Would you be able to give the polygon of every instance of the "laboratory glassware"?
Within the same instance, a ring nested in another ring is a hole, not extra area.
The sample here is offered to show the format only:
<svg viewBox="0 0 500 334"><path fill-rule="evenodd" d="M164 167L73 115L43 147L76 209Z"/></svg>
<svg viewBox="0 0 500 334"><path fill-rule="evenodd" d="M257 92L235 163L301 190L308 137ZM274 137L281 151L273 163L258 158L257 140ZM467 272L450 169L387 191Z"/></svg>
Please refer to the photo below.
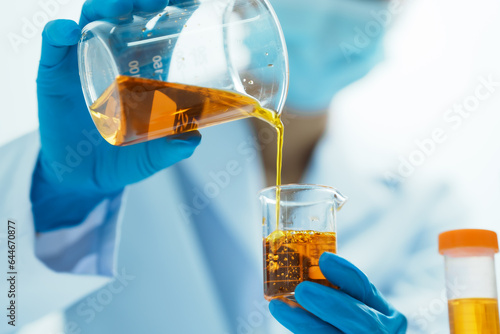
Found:
<svg viewBox="0 0 500 334"><path fill-rule="evenodd" d="M78 48L78 62L83 93L96 127L107 141L115 145L127 145L194 130L209 126L252 116L261 118L273 123L281 112L286 96L288 81L288 60L283 34L276 16L268 0L200 0L169 6L157 13L136 13L127 18L91 22L83 29Z"/></svg>
<svg viewBox="0 0 500 334"><path fill-rule="evenodd" d="M281 185L278 192L276 187L265 188L259 194L262 212L263 242L264 295L267 300L279 297L286 297L294 301L294 289L301 281L311 281L325 285L332 286L323 275L319 266L319 259L322 253L326 251L336 253L337 249L336 220L336 213L343 205L347 198L334 188L318 185L296 184ZM279 210L277 211L277 203L279 203Z"/></svg>

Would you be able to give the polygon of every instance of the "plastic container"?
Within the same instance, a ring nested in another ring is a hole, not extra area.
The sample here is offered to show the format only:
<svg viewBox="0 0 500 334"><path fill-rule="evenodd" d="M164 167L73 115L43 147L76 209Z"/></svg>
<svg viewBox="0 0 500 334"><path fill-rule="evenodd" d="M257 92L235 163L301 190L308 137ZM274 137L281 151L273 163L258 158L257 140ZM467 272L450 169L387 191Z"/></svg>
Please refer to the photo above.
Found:
<svg viewBox="0 0 500 334"><path fill-rule="evenodd" d="M447 292L450 330L450 334L500 334L494 255L498 252L497 234L493 231L477 229L461 229L444 232L439 235L439 251L445 258L445 273Z"/></svg>

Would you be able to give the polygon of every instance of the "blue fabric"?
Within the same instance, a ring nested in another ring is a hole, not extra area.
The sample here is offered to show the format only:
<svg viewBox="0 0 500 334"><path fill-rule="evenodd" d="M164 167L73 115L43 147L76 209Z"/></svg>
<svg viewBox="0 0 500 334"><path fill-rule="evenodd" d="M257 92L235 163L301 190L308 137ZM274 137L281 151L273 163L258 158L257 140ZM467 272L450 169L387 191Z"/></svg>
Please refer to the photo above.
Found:
<svg viewBox="0 0 500 334"><path fill-rule="evenodd" d="M389 2L377 0L313 0L305 3L300 0L270 0L282 26L286 42L289 56L289 86L287 104L291 111L306 112L324 111L329 105L334 95L343 88L366 75L373 67L383 59L382 39L387 25L374 17L390 15L386 9Z"/></svg>
<svg viewBox="0 0 500 334"><path fill-rule="evenodd" d="M180 136L159 139L126 147L115 147L104 141L97 131L90 117L82 92L77 63L77 44L80 33L80 26L75 22L67 20L55 20L47 24L43 32L42 51L37 81L38 108L41 140L41 149L34 173L31 194L36 231L43 232L79 224L92 209L105 198L115 197L126 185L140 181L165 168L191 155L201 138L198 132ZM83 5L81 25L96 19L129 16L133 10L155 11L166 6L166 0L124 0L119 2L112 0L95 1L89 0Z"/></svg>
<svg viewBox="0 0 500 334"><path fill-rule="evenodd" d="M279 300L273 300L270 304L270 310L273 316L282 324L294 333L315 333L319 334L336 333L406 333L407 325L407 319L389 304L363 273L348 261L334 254L326 252L321 256L319 264L323 274L338 290L311 282L303 282L296 287L295 294L296 301L304 308L291 306Z"/></svg>

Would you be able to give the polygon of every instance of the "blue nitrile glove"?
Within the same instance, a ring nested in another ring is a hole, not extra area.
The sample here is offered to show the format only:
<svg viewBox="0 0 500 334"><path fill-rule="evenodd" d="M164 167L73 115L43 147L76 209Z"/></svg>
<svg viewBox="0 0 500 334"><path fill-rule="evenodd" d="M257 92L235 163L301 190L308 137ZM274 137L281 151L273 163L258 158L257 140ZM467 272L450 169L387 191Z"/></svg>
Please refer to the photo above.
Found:
<svg viewBox="0 0 500 334"><path fill-rule="evenodd" d="M272 300L269 306L272 314L280 323L294 333L299 334L324 334L353 333L357 334L366 333L384 333L397 334L406 332L407 324L406 318L389 304L363 273L348 261L334 254L326 252L321 257L319 263L322 273L331 283L339 288L338 290L315 283L309 282L301 282L295 290L295 297L297 301L305 310L299 307L292 307L279 300Z"/></svg>
<svg viewBox="0 0 500 334"><path fill-rule="evenodd" d="M33 177L31 196L36 232L42 232L75 225L81 222L92 209L102 200L120 193L126 185L140 181L157 172L191 155L201 139L198 132L155 140L125 147L115 147L106 142L99 134L92 121L83 96L77 65L77 45L81 32L81 28L91 21L103 18L126 17L134 11L153 12L163 9L169 0L87 0L83 6L80 24L69 20L57 20L48 23L43 31L42 51L37 81L37 87L41 149Z"/></svg>
<svg viewBox="0 0 500 334"><path fill-rule="evenodd" d="M289 57L290 78L287 105L292 111L309 113L327 109L334 95L343 88L366 75L383 58L382 39L386 27L393 19L393 14L387 9L389 1L379 0L312 0L305 2L301 0L271 0L271 4L275 10L283 30L287 46Z"/></svg>

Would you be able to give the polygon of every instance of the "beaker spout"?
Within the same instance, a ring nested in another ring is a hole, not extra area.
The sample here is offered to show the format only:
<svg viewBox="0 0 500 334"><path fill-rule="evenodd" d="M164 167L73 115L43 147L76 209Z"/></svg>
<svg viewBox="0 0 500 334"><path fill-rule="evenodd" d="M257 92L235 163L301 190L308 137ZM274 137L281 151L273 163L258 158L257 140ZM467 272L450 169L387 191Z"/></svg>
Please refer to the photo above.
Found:
<svg viewBox="0 0 500 334"><path fill-rule="evenodd" d="M336 211L340 210L343 206L347 200L348 198L342 194L342 193L335 189L334 190L334 201L336 205Z"/></svg>

